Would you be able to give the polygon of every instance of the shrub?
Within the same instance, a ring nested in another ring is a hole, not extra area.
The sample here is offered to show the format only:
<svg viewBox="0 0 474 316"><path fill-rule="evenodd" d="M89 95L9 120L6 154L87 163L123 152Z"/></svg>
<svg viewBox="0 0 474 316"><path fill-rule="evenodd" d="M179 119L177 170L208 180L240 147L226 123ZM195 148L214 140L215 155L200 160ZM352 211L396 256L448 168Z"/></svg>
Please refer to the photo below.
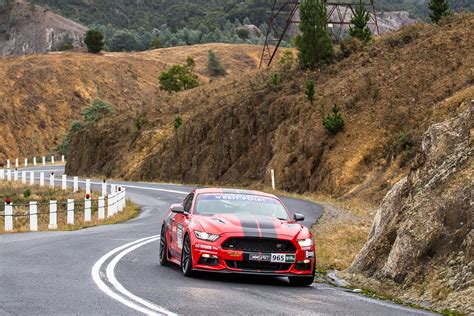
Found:
<svg viewBox="0 0 474 316"><path fill-rule="evenodd" d="M197 76L186 66L174 65L166 72L162 72L159 77L160 83L160 89L170 92L178 92L184 90L191 89L199 86L199 82Z"/></svg>
<svg viewBox="0 0 474 316"><path fill-rule="evenodd" d="M60 153L66 155L68 150L68 147L75 132L83 128L83 126L79 121L75 120L72 124L68 131L63 139L62 143L59 145L58 150Z"/></svg>
<svg viewBox="0 0 474 316"><path fill-rule="evenodd" d="M213 50L209 50L208 53L208 72L210 76L222 76L226 75L226 71L223 66L219 58L215 53Z"/></svg>
<svg viewBox="0 0 474 316"><path fill-rule="evenodd" d="M92 102L91 106L83 110L82 114L84 118L84 120L88 123L93 123L97 122L108 114L114 112L114 110L112 106L99 98L95 98Z"/></svg>
<svg viewBox="0 0 474 316"><path fill-rule="evenodd" d="M194 59L192 57L188 56L186 62L187 67L192 71L194 71L195 65L196 64Z"/></svg>
<svg viewBox="0 0 474 316"><path fill-rule="evenodd" d="M158 37L154 37L156 38L153 38L150 42L149 48L152 49L156 49L161 48L163 47L163 43L161 39Z"/></svg>
<svg viewBox="0 0 474 316"><path fill-rule="evenodd" d="M270 75L269 82L271 87L274 88L278 88L280 86L281 82L281 78L279 74L278 73L274 73Z"/></svg>
<svg viewBox="0 0 474 316"><path fill-rule="evenodd" d="M89 52L92 53L98 53L103 49L105 44L104 40L104 36L100 31L93 29L86 31L86 35L84 41L84 42L87 47Z"/></svg>
<svg viewBox="0 0 474 316"><path fill-rule="evenodd" d="M294 60L292 51L290 49L286 49L283 53L283 54L280 60L280 66L282 71L285 72L291 70L293 67Z"/></svg>
<svg viewBox="0 0 474 316"><path fill-rule="evenodd" d="M313 105L315 92L314 81L312 80L307 80L305 93L308 101L310 101L311 105L312 103Z"/></svg>
<svg viewBox="0 0 474 316"><path fill-rule="evenodd" d="M143 124L143 120L142 120L141 116L137 116L135 120L135 126L137 130L141 130Z"/></svg>
<svg viewBox="0 0 474 316"><path fill-rule="evenodd" d="M173 126L174 126L175 131L177 130L182 126L183 122L181 116L177 115L174 120Z"/></svg>
<svg viewBox="0 0 474 316"><path fill-rule="evenodd" d="M341 54L343 58L347 58L348 57L352 54L362 50L364 46L362 42L357 38L352 37L348 37L344 39L340 42L340 44Z"/></svg>
<svg viewBox="0 0 474 316"><path fill-rule="evenodd" d="M335 135L344 129L345 123L344 119L341 114L340 109L336 104L332 109L330 114L326 116L323 120L323 125L330 134Z"/></svg>
<svg viewBox="0 0 474 316"><path fill-rule="evenodd" d="M25 198L29 198L31 195L31 189L27 188L26 187L23 191L23 197Z"/></svg>
<svg viewBox="0 0 474 316"><path fill-rule="evenodd" d="M397 156L401 156L400 164L403 166L416 155L418 144L415 138L411 132L399 131L392 135L388 140L384 147L385 155L385 159L389 162L393 161Z"/></svg>

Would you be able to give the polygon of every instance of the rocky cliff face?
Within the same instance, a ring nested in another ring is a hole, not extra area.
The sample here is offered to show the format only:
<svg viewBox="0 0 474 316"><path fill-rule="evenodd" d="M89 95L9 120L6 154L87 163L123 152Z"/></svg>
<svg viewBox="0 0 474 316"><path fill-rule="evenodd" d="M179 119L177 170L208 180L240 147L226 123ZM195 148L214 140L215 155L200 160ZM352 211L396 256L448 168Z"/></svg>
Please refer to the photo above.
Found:
<svg viewBox="0 0 474 316"><path fill-rule="evenodd" d="M79 47L83 46L83 38L87 29L86 27L48 11L46 9L27 3L22 0L13 2L0 8L0 56L19 55L38 53L61 50L68 48Z"/></svg>
<svg viewBox="0 0 474 316"><path fill-rule="evenodd" d="M472 114L474 102L455 118L433 125L424 133L420 152L416 158L409 175L397 183L385 197L376 216L367 242L353 262L350 272L357 273L380 280L392 280L405 288L420 284L437 283L446 294L445 300L464 297L472 299L474 280L474 242L472 193L474 188L472 180L473 151L471 134L473 126ZM432 292L427 296L427 300L436 300L434 287L428 287ZM464 306L467 312L474 312L473 300Z"/></svg>

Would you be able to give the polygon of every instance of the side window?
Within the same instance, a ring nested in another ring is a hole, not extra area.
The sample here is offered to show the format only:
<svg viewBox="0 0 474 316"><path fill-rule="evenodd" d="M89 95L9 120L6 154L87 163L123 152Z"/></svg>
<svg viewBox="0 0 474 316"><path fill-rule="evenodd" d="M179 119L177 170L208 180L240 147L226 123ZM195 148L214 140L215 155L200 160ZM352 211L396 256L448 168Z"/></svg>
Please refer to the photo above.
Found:
<svg viewBox="0 0 474 316"><path fill-rule="evenodd" d="M194 196L194 193L190 193L185 199L183 203L184 211L188 213L190 212Z"/></svg>

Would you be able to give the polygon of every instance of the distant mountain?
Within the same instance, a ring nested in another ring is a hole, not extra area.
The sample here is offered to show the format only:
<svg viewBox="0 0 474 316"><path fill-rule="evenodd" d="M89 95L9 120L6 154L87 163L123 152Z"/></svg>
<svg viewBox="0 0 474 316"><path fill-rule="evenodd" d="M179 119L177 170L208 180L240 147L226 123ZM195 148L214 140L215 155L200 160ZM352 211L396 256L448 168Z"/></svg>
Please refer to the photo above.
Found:
<svg viewBox="0 0 474 316"><path fill-rule="evenodd" d="M82 46L84 34L88 28L82 25L58 15L38 6L26 2L21 0L7 2L0 5L0 56L42 53L52 51L64 50Z"/></svg>

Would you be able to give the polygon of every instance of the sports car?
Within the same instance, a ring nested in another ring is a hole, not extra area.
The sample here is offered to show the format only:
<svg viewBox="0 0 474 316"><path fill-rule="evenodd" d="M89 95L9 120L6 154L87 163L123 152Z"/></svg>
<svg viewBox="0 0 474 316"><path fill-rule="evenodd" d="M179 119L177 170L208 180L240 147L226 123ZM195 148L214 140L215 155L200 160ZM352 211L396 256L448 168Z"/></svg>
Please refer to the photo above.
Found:
<svg viewBox="0 0 474 316"><path fill-rule="evenodd" d="M313 284L315 267L315 251L312 233L299 222L304 220L304 215L296 213L292 216L280 199L273 195L256 191L209 188L192 190L181 204L172 204L161 228L159 257L161 265L178 264L185 276L190 276L196 271L209 271L214 272L256 274L288 277L291 284L301 286Z"/></svg>

